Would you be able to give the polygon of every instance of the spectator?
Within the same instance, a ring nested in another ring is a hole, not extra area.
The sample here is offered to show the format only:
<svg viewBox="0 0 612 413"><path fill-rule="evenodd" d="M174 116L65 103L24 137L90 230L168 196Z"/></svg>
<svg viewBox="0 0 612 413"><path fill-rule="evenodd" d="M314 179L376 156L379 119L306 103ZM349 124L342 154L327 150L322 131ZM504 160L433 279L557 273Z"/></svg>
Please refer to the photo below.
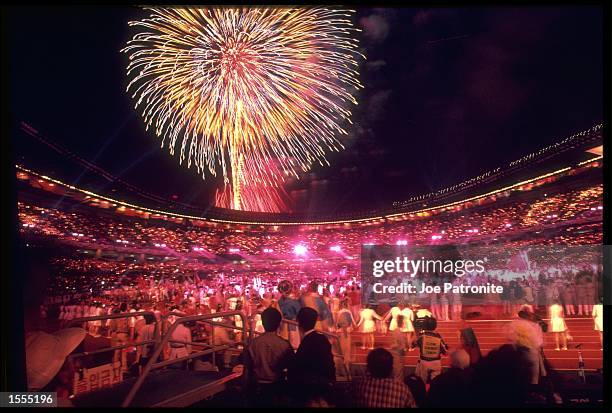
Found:
<svg viewBox="0 0 612 413"><path fill-rule="evenodd" d="M463 348L450 353L451 367L440 375L432 379L427 397L427 407L442 408L467 407L469 405L471 372L470 365L470 358L467 352Z"/></svg>
<svg viewBox="0 0 612 413"><path fill-rule="evenodd" d="M111 341L113 347L126 345L128 343L129 333L128 318L115 318L110 320L109 325L109 331L111 335ZM124 348L122 349L115 350L113 362L117 363L120 358L121 364L121 369L125 371L128 369L127 362L127 350ZM127 303L122 303L119 309L115 309L112 313L117 314L125 313L127 310Z"/></svg>
<svg viewBox="0 0 612 413"><path fill-rule="evenodd" d="M517 347L525 351L525 355L531 376L530 381L531 384L538 384L542 378L546 376L547 372L542 355L542 348L544 340L541 327L537 322L526 319L520 319L512 322L509 327L508 336L510 342Z"/></svg>
<svg viewBox="0 0 612 413"><path fill-rule="evenodd" d="M390 352L382 348L378 348L369 352L367 359L367 375L366 379L358 383L355 387L355 402L358 407L377 408L397 408L416 407L415 401L407 385L402 382L392 377L393 369L393 357Z"/></svg>
<svg viewBox="0 0 612 413"><path fill-rule="evenodd" d="M168 359L171 360L177 359L188 356L191 352L191 344L189 344L192 340L191 330L181 323L177 325L171 335L170 350ZM170 328L176 322L177 318L174 314L168 317L168 321L170 324ZM186 368L188 360L178 364L178 368ZM178 310L175 305L169 310L174 311ZM177 366L177 363L172 366Z"/></svg>
<svg viewBox="0 0 612 413"><path fill-rule="evenodd" d="M293 349L288 341L277 334L282 318L281 312L273 308L267 308L261 315L263 325L265 332L253 340L245 352L245 372L249 386L249 393L257 406L277 406L281 400L275 395L286 394L285 377L285 371L290 365L294 357Z"/></svg>
<svg viewBox="0 0 612 413"><path fill-rule="evenodd" d="M302 339L293 361L288 371L288 377L296 397L303 400L308 400L319 394L329 401L333 384L335 383L336 375L335 366L330 342L323 334L314 330L319 316L314 309L307 307L302 307L297 316L298 326Z"/></svg>
<svg viewBox="0 0 612 413"><path fill-rule="evenodd" d="M496 407L503 406L509 408L518 408L524 406L528 398L528 393L530 386L531 372L530 361L527 348L508 344L493 350L478 363L474 369L470 402L471 407Z"/></svg>

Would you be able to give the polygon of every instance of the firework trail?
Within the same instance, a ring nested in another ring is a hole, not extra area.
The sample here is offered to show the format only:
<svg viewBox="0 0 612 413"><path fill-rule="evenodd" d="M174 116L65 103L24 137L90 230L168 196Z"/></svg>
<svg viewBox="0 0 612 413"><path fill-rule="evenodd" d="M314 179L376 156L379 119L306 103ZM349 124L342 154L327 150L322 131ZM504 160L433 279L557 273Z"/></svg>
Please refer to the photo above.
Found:
<svg viewBox="0 0 612 413"><path fill-rule="evenodd" d="M206 169L215 177L220 168L226 184L235 185L239 180L243 188L253 185L275 187L289 175L298 176L299 171L307 171L314 163L327 164L326 153L344 148L337 136L348 133L342 128L346 121L350 123L350 104L358 104L352 94L362 86L357 78L359 52L357 41L352 36L357 30L349 19L355 11L317 8L149 8L150 18L128 23L143 29L121 50L130 56L127 71L130 81L127 88L142 113L147 129L152 126L172 155L180 147L180 164L186 159L188 168L193 162L204 179ZM267 168L271 160L276 160L280 174Z"/></svg>

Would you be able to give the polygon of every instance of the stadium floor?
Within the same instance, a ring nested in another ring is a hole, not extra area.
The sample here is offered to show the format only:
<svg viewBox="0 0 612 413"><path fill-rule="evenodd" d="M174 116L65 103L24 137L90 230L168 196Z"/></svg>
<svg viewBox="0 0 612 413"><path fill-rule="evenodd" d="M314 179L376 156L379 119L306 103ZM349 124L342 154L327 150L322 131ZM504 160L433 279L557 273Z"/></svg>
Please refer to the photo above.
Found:
<svg viewBox="0 0 612 413"><path fill-rule="evenodd" d="M544 333L544 351L545 355L553 367L560 370L572 370L578 368L578 351L575 346L582 343L582 356L587 370L595 370L603 368L603 353L601 349L598 333L594 329L593 320L588 317L583 318L565 318L568 328L573 340L568 342L568 350L555 351L554 333ZM505 343L505 328L511 320L481 320L467 321L468 326L473 328L479 343L483 357L492 349ZM461 321L439 321L437 330L442 336L451 350L459 347L459 331ZM362 333L353 332L353 364L365 364L368 351L360 348L362 341ZM388 348L392 347L393 339L390 334L384 335L380 333L375 333L375 347L383 347ZM418 358L418 349L407 353L402 357L404 366L414 367ZM449 357L443 357L442 362L443 366L449 366Z"/></svg>

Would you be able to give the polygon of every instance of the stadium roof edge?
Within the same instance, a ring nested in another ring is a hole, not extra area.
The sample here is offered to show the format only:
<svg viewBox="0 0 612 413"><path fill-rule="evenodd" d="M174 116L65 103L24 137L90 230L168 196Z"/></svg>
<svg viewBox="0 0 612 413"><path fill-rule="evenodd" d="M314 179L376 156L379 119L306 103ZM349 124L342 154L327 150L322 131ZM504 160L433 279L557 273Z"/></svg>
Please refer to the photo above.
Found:
<svg viewBox="0 0 612 413"><path fill-rule="evenodd" d="M430 207L413 210L407 210L400 212L389 214L383 214L372 216L364 216L360 218L353 219L333 220L317 220L308 222L300 220L293 221L273 222L262 222L243 220L235 220L196 216L189 215L166 211L159 210L141 206L118 200L67 184L58 180L36 172L26 168L20 165L16 165L16 169L61 186L79 192L88 196L97 198L125 207L133 208L137 210L160 215L190 220L226 224L249 225L276 226L309 225L330 225L358 223L370 223L376 221L391 219L409 214L416 214L439 210L482 199L492 195L514 189L530 183L564 173L568 171L602 159L602 156L596 156L573 166L568 166L490 191L477 195L442 205L438 205Z"/></svg>

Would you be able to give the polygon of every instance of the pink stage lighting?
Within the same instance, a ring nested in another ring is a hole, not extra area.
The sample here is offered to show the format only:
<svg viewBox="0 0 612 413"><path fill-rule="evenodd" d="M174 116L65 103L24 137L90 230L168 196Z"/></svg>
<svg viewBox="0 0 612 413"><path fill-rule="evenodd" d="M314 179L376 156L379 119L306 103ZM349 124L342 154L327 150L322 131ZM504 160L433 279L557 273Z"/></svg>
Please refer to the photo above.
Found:
<svg viewBox="0 0 612 413"><path fill-rule="evenodd" d="M231 253L238 253L240 250L237 248L230 248L229 251Z"/></svg>
<svg viewBox="0 0 612 413"><path fill-rule="evenodd" d="M341 247L336 245L330 247L330 251L337 252L341 252Z"/></svg>
<svg viewBox="0 0 612 413"><path fill-rule="evenodd" d="M306 255L307 250L306 246L302 245L297 245L294 247L294 251L295 255L299 256L303 256Z"/></svg>
<svg viewBox="0 0 612 413"><path fill-rule="evenodd" d="M408 243L408 241L406 240L398 240L396 243L396 245L407 245Z"/></svg>

